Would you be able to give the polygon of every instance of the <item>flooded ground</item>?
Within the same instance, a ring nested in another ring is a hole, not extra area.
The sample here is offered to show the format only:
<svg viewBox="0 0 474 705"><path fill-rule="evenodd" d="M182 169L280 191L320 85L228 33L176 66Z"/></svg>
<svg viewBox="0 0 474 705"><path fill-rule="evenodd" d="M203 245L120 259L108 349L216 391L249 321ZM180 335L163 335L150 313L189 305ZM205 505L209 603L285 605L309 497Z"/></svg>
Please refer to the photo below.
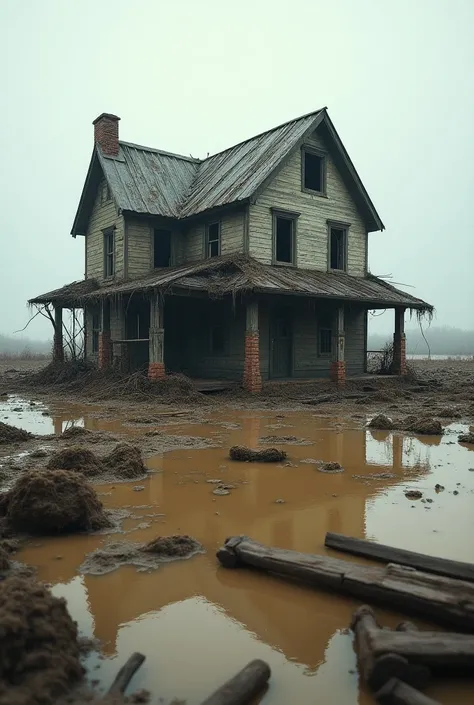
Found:
<svg viewBox="0 0 474 705"><path fill-rule="evenodd" d="M131 436L139 446L149 430L164 430L180 436L210 438L216 447L179 449L150 456L145 463L153 473L134 490L137 482L95 487L107 507L128 507L132 516L124 524L126 540L147 541L161 534L190 534L203 544L207 553L165 565L147 574L128 566L102 576L82 575L77 571L86 554L118 537L93 535L31 540L18 558L38 567L39 578L52 583L54 594L64 596L83 634L100 639L104 657L90 656L90 676L106 689L119 667L135 649L143 652L148 658L132 682L132 688L145 687L167 704L176 698L195 705L253 658L265 658L273 669L270 687L261 702L270 705L317 703L321 705L367 705L374 700L359 683L351 634L346 630L357 602L248 571L229 571L218 567L214 553L228 535L246 534L263 543L315 553L328 553L323 545L326 531L338 532L440 556L473 562L474 554L471 537L474 526L474 450L457 442L457 434L468 427L458 423L447 425L444 437L418 437L360 428L361 424L310 412L212 412L193 423L176 418L164 424L137 425L124 418L120 420L101 419L96 410L65 405L48 409L40 404L31 407L28 401L12 396L0 404L0 419L40 434L59 433L71 424ZM275 465L238 463L228 460L228 447L238 444L264 448L269 435L283 439L282 443L271 442L287 451L289 460ZM471 703L472 684L435 682L428 693L445 703ZM345 471L332 474L322 473L316 461L338 461ZM212 479L235 486L227 496L214 496ZM404 616L378 610L381 621L392 626ZM420 501L408 501L403 491L417 488L424 494Z"/></svg>

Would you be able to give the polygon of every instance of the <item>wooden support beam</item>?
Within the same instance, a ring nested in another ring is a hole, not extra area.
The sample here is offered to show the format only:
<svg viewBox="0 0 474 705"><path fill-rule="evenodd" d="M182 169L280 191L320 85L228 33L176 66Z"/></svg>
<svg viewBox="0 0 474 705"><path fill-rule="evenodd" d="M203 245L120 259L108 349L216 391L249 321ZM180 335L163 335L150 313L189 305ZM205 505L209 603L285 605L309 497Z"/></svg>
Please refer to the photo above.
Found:
<svg viewBox="0 0 474 705"><path fill-rule="evenodd" d="M154 380L160 379L165 376L164 353L164 307L163 300L159 292L153 292L150 301L150 317L149 340L149 357L148 378Z"/></svg>
<svg viewBox="0 0 474 705"><path fill-rule="evenodd" d="M328 532L325 538L325 546L347 553L368 558L387 563L394 563L412 567L426 572L448 577L474 582L474 564L440 558L376 543L371 541L351 537L336 533Z"/></svg>
<svg viewBox="0 0 474 705"><path fill-rule="evenodd" d="M394 678L385 684L376 694L376 699L379 705L440 705L438 702L425 695L409 685Z"/></svg>
<svg viewBox="0 0 474 705"><path fill-rule="evenodd" d="M268 664L261 660L254 660L248 664L231 679L224 684L202 703L202 705L246 705L254 700L257 695L261 693L266 686L271 674L270 668Z"/></svg>
<svg viewBox="0 0 474 705"><path fill-rule="evenodd" d="M332 348L332 359L330 371L330 375L333 382L338 386L344 386L346 377L345 352L345 339L344 306L340 305L336 310L334 317L333 327Z"/></svg>
<svg viewBox="0 0 474 705"><path fill-rule="evenodd" d="M61 306L54 306L54 329L53 352L53 361L58 362L64 362L63 330L63 310Z"/></svg>
<svg viewBox="0 0 474 705"><path fill-rule="evenodd" d="M393 345L393 374L402 375L407 374L406 357L406 339L404 325L405 308L401 307L397 307L395 310L395 323Z"/></svg>
<svg viewBox="0 0 474 705"><path fill-rule="evenodd" d="M247 302L246 313L245 354L244 364L243 387L252 393L257 393L261 391L262 385L260 366L259 322L258 299L252 299Z"/></svg>
<svg viewBox="0 0 474 705"><path fill-rule="evenodd" d="M327 557L265 546L246 537L232 537L216 555L225 567L245 565L303 581L312 586L351 595L366 601L388 605L391 609L407 611L443 624L450 624L463 631L474 631L474 584L443 577L392 564L383 567L359 565L355 563ZM407 637L401 632L398 637Z"/></svg>
<svg viewBox="0 0 474 705"><path fill-rule="evenodd" d="M382 686L392 678L397 678L417 688L424 688L428 683L431 675L429 669L422 665L411 664L406 658L397 654L389 653L376 656L371 644L371 636L373 632L380 630L373 611L369 606L364 605L355 612L351 623L355 636L355 644L360 672L365 681L373 691L379 690Z"/></svg>

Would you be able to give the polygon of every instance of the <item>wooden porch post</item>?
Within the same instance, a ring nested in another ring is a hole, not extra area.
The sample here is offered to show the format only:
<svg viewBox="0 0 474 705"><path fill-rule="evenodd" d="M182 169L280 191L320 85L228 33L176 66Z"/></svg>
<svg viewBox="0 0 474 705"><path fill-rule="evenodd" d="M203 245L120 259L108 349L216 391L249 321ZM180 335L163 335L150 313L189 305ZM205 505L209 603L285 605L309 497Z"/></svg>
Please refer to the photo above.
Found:
<svg viewBox="0 0 474 705"><path fill-rule="evenodd" d="M404 327L404 322L405 308L401 307L397 307L395 310L395 324L393 348L393 374L398 375L407 375L406 356L406 339Z"/></svg>
<svg viewBox="0 0 474 705"><path fill-rule="evenodd" d="M53 362L64 362L63 332L63 310L61 306L54 306L54 328L53 351Z"/></svg>
<svg viewBox="0 0 474 705"><path fill-rule="evenodd" d="M330 376L333 382L338 386L344 386L346 378L345 351L345 339L344 316L344 306L341 305L337 308L334 320L332 347L332 361L330 371Z"/></svg>
<svg viewBox="0 0 474 705"><path fill-rule="evenodd" d="M110 324L110 302L105 298L101 300L100 321L100 328L98 346L98 365L99 369L104 370L110 366L111 358L111 347Z"/></svg>
<svg viewBox="0 0 474 705"><path fill-rule="evenodd" d="M153 292L150 301L150 317L149 340L149 354L148 377L151 380L157 380L165 377L164 352L164 308L163 301L158 292Z"/></svg>
<svg viewBox="0 0 474 705"><path fill-rule="evenodd" d="M259 343L258 299L252 299L247 303L246 314L245 351L244 368L243 385L246 390L252 393L256 393L260 392L262 388L262 384L260 368Z"/></svg>

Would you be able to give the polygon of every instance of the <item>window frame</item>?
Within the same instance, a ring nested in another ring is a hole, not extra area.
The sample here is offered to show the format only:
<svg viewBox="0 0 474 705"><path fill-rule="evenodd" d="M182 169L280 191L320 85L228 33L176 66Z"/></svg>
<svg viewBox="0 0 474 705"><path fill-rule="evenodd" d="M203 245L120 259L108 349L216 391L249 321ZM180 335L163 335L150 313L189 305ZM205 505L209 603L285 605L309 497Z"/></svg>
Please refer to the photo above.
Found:
<svg viewBox="0 0 474 705"><path fill-rule="evenodd" d="M222 225L220 220L214 220L206 224L205 237L205 259L211 259L217 257L221 255L222 233ZM210 255L210 247L211 243L216 242L216 240L209 240L209 232L210 228L215 225L219 226L218 227L218 236L217 234L218 251L216 255Z"/></svg>
<svg viewBox="0 0 474 705"><path fill-rule="evenodd" d="M153 270L172 267L174 263L173 242L173 231L169 228L161 227L157 227L152 229L152 268ZM169 233L170 243L170 250L169 263L168 265L156 266L155 263L155 252L156 238L158 232L165 232Z"/></svg>
<svg viewBox="0 0 474 705"><path fill-rule="evenodd" d="M103 249L104 271L104 279L109 279L114 277L116 272L116 254L115 247L116 243L115 232L115 227L111 227L103 230ZM107 246L108 240L110 238L112 238L112 249L110 252ZM111 273L108 273L108 263L111 256Z"/></svg>
<svg viewBox="0 0 474 705"><path fill-rule="evenodd" d="M332 313L325 313L317 316L317 343L318 357L328 359L332 359L333 349L334 323L333 321L334 317ZM322 331L329 331L329 351L323 350L322 341Z"/></svg>
<svg viewBox="0 0 474 705"><path fill-rule="evenodd" d="M350 227L350 223L346 223L328 220L327 223L327 266L328 272L336 273L339 272L347 272L348 258L348 244ZM343 268L331 268L331 238L333 229L343 231L344 242L343 245Z"/></svg>
<svg viewBox="0 0 474 705"><path fill-rule="evenodd" d="M297 223L300 213L276 208L271 208L272 216L272 264L276 266L280 266L297 267ZM292 258L291 262L281 261L277 260L277 223L278 219L283 219L291 221L292 225L292 239L291 248Z"/></svg>
<svg viewBox="0 0 474 705"><path fill-rule="evenodd" d="M301 149L301 190L306 193L327 198L327 155L324 151L309 145L303 145ZM318 191L318 190L311 189L305 186L305 154L308 153L318 157L321 159L321 176L322 190Z"/></svg>

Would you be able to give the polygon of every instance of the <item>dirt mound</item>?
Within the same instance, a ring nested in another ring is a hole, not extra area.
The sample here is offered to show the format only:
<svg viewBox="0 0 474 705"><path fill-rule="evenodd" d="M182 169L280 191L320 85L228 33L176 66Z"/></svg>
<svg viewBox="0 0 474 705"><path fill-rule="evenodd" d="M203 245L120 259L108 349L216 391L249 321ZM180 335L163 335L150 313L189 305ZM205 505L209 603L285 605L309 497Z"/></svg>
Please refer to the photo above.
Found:
<svg viewBox="0 0 474 705"><path fill-rule="evenodd" d="M138 447L125 443L120 443L112 450L110 454L104 457L102 461L106 469L110 470L117 476L124 479L135 478L143 476L147 471L142 459L141 453Z"/></svg>
<svg viewBox="0 0 474 705"><path fill-rule="evenodd" d="M42 585L32 580L13 576L0 582L0 632L2 636L0 643L0 705L49 705L66 692L83 676L77 639L77 627L68 613L65 600L56 598Z"/></svg>
<svg viewBox="0 0 474 705"><path fill-rule="evenodd" d="M84 475L92 477L100 474L103 469L100 459L91 451L80 446L71 446L60 450L52 455L47 465L48 469L54 469L69 470L79 472Z"/></svg>
<svg viewBox="0 0 474 705"><path fill-rule="evenodd" d="M321 472L330 474L334 474L344 472L344 468L337 462L326 462L320 463L317 469Z"/></svg>
<svg viewBox="0 0 474 705"><path fill-rule="evenodd" d="M393 430L395 427L393 422L390 418L383 414L378 414L368 423L368 427L380 430Z"/></svg>
<svg viewBox="0 0 474 705"><path fill-rule="evenodd" d="M48 469L61 469L74 471L91 478L104 480L104 475L110 479L133 479L144 476L147 472L138 447L125 443L119 443L109 454L101 458L92 451L77 445L61 449L52 455L47 465Z"/></svg>
<svg viewBox="0 0 474 705"><path fill-rule="evenodd" d="M66 533L78 531L89 531L107 527L110 523L94 490L82 477L73 472L61 470L40 470L26 473L19 478L12 489L6 493L2 506L7 523L16 530L36 534Z"/></svg>
<svg viewBox="0 0 474 705"><path fill-rule="evenodd" d="M142 551L152 553L158 556L173 557L183 557L191 554L201 547L197 540L187 535L172 535L170 536L158 537L142 547Z"/></svg>
<svg viewBox="0 0 474 705"><path fill-rule="evenodd" d="M178 559L185 559L204 552L202 545L193 537L174 535L166 537L159 537L146 544L141 544L124 541L110 543L88 554L79 569L80 572L85 574L100 575L111 572L123 565L134 565L139 572L157 569L162 563Z"/></svg>
<svg viewBox="0 0 474 705"><path fill-rule="evenodd" d="M80 426L72 426L69 428L65 429L61 435L62 439L70 439L81 438L90 434L92 432Z"/></svg>
<svg viewBox="0 0 474 705"><path fill-rule="evenodd" d="M460 434L458 437L458 441L461 443L474 444L474 432L470 431L470 432L464 434Z"/></svg>
<svg viewBox="0 0 474 705"><path fill-rule="evenodd" d="M438 417L445 418L461 418L462 415L458 408L446 406L441 408L436 412Z"/></svg>
<svg viewBox="0 0 474 705"><path fill-rule="evenodd" d="M229 456L233 461L250 462L279 462L286 459L287 455L284 451L274 448L270 448L258 451L242 446L232 446L229 451Z"/></svg>
<svg viewBox="0 0 474 705"><path fill-rule="evenodd" d="M412 433L424 435L443 435L443 429L439 420L426 417L408 417L403 423L402 427L405 430Z"/></svg>
<svg viewBox="0 0 474 705"><path fill-rule="evenodd" d="M0 422L0 445L26 441L34 437L32 434L24 430L8 424Z"/></svg>

